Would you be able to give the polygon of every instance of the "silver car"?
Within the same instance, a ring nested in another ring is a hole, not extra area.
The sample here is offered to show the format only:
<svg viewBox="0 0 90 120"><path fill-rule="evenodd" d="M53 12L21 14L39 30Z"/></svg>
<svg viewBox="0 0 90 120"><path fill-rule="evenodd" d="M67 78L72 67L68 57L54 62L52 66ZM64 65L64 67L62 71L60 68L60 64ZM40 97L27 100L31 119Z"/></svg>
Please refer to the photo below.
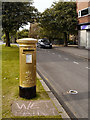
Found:
<svg viewBox="0 0 90 120"><path fill-rule="evenodd" d="M43 38L44 39L39 39L37 45L37 47L44 48L52 48L52 43L49 43L51 42L47 39Z"/></svg>

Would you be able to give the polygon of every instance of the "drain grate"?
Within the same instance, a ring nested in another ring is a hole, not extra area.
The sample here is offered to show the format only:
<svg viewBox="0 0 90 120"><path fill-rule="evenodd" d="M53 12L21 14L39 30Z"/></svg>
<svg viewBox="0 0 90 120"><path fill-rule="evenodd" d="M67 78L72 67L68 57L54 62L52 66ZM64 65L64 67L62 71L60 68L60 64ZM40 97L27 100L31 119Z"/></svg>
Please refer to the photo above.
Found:
<svg viewBox="0 0 90 120"><path fill-rule="evenodd" d="M69 92L67 93L71 94L75 94L79 93L75 90L69 90Z"/></svg>

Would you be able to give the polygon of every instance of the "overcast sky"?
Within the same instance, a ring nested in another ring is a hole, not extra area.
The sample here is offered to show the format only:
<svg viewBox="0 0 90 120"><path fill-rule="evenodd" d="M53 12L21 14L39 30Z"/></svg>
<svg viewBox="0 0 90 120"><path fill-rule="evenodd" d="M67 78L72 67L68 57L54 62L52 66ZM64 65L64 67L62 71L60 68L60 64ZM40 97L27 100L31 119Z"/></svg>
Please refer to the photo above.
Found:
<svg viewBox="0 0 90 120"><path fill-rule="evenodd" d="M39 12L43 12L46 8L50 8L53 2L58 1L60 0L34 0L34 4L33 5L37 8Z"/></svg>
<svg viewBox="0 0 90 120"><path fill-rule="evenodd" d="M71 0L33 0L34 2L33 6L34 5L39 11L39 12L43 12L46 8L50 8L54 1L55 2L62 1L66 1L67 2ZM79 0L79 1L83 1L82 0ZM85 1L87 0L83 0L84 1ZM74 1L76 0L72 0Z"/></svg>

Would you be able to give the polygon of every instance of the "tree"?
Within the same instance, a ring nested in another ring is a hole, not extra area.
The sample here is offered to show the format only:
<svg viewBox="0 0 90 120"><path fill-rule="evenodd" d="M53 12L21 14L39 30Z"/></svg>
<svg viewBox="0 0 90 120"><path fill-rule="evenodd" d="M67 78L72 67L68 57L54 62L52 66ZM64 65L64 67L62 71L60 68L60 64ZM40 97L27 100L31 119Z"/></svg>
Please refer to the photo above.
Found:
<svg viewBox="0 0 90 120"><path fill-rule="evenodd" d="M21 31L18 31L17 33L18 39L25 38L27 38L29 33L29 30L25 29Z"/></svg>
<svg viewBox="0 0 90 120"><path fill-rule="evenodd" d="M52 7L50 9L46 9L41 15L40 22L40 26L44 29L42 30L47 31L44 33L47 33L48 37L51 37L53 39L58 38L59 40L61 36L64 36L64 45L67 46L67 41L69 34L76 34L77 30L76 29L78 21L77 20L76 4L75 2L59 2L57 3L53 3Z"/></svg>
<svg viewBox="0 0 90 120"><path fill-rule="evenodd" d="M3 32L5 33L6 37L6 46L10 46L10 38L9 34L12 33L16 33L19 28L24 25L28 23L26 22L33 22L33 21L35 18L37 13L37 9L34 9L36 8L30 5L33 3L29 2L3 2L2 5L2 24Z"/></svg>
<svg viewBox="0 0 90 120"><path fill-rule="evenodd" d="M60 35L60 31L59 33L58 28L55 17L55 10L52 8L48 9L47 9L41 14L40 23L40 27L41 25L43 32L42 30L43 34L43 36L44 34L46 38L47 37L51 40L58 38Z"/></svg>
<svg viewBox="0 0 90 120"><path fill-rule="evenodd" d="M75 2L57 2L59 3L55 3L54 8L55 10L56 22L58 25L60 29L60 31L63 31L64 35L64 40L65 38L64 45L67 46L67 42L69 34L76 34L77 32L77 26L78 22L77 19L76 4Z"/></svg>

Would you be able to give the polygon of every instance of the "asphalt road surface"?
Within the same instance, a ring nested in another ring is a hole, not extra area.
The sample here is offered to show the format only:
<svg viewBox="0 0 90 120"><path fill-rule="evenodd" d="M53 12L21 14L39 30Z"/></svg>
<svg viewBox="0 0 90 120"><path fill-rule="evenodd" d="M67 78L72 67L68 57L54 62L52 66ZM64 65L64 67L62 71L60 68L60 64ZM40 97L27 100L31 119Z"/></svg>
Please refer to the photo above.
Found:
<svg viewBox="0 0 90 120"><path fill-rule="evenodd" d="M37 48L37 69L44 77L49 84L54 90L57 94L61 101L63 101L63 103L61 102L63 106L71 117L82 118L88 118L88 68L88 62L86 59L80 58L76 56L72 55L68 53L66 53L56 49L45 49ZM74 91L72 91L72 90L76 90ZM71 91L70 93L70 89ZM72 114L73 112L73 116Z"/></svg>

